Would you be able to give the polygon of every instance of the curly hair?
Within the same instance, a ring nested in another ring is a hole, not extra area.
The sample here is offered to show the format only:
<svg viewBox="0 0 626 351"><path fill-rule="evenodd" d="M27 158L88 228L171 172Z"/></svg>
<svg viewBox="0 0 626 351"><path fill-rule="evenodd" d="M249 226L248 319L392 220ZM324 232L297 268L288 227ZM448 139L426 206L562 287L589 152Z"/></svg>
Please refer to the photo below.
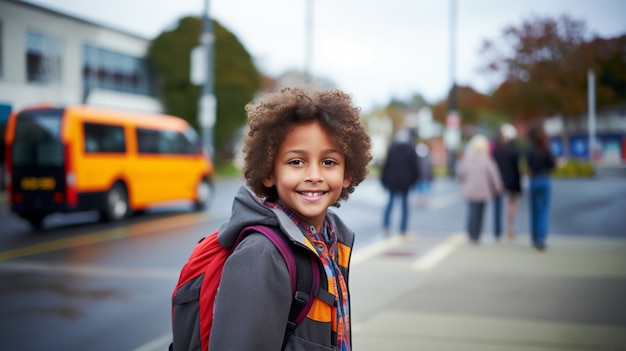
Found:
<svg viewBox="0 0 626 351"><path fill-rule="evenodd" d="M360 109L353 105L351 96L337 89L312 91L296 87L282 89L264 96L256 103L247 104L245 108L248 115L248 134L244 139L243 152L244 158L243 173L247 184L256 195L274 202L278 197L276 186L269 188L262 183L273 171L275 158L279 148L288 133L296 126L317 121L345 156L345 174L353 178L347 188L343 189L338 200L332 206L339 207L339 200L345 200L365 178L368 172L367 167L372 158L370 151L370 138L360 120Z"/></svg>

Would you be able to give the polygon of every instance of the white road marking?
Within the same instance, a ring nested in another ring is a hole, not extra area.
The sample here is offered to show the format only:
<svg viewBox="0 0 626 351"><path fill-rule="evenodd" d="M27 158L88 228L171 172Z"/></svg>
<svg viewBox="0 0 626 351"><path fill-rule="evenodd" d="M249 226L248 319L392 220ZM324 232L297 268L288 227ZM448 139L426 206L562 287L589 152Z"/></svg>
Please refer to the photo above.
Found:
<svg viewBox="0 0 626 351"><path fill-rule="evenodd" d="M461 233L456 233L445 241L429 251L424 255L413 262L410 269L417 271L426 271L432 269L455 250L460 245L466 241L465 234Z"/></svg>
<svg viewBox="0 0 626 351"><path fill-rule="evenodd" d="M351 266L357 265L389 249L399 245L406 240L406 237L398 236L393 236L383 240L377 240L366 246L361 248L353 253L351 260Z"/></svg>

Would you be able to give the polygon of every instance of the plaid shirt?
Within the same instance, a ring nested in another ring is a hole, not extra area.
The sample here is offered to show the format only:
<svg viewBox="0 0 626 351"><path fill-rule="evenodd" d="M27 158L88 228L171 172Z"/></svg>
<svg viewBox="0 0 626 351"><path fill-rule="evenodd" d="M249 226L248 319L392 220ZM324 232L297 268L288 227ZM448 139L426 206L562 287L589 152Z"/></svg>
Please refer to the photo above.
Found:
<svg viewBox="0 0 626 351"><path fill-rule="evenodd" d="M274 203L266 201L265 204L269 207L280 209L287 214L313 244L316 249L324 268L328 281L333 287L332 291L336 291L336 306L332 306L335 312L332 317L332 328L336 336L336 343L332 343L342 351L351 351L350 315L347 284L338 266L337 251L337 236L334 227L328 217L325 218L321 233L317 232L314 226L310 225L301 219L290 210L279 203Z"/></svg>

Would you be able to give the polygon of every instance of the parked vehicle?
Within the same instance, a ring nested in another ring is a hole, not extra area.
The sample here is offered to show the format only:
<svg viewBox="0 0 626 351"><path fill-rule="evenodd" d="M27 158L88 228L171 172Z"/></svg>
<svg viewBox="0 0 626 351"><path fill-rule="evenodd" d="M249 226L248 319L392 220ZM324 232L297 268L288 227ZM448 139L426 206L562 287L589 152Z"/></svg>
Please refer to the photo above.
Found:
<svg viewBox="0 0 626 351"><path fill-rule="evenodd" d="M80 105L62 108L43 107L23 110L10 116L6 132L6 180L8 197L12 212L28 221L34 228L41 229L45 216L57 212L70 212L92 210L100 211L102 220L113 221L123 218L133 211L138 211L176 201L189 201L197 209L207 208L213 194L213 164L209 156L202 148L198 135L185 120L172 116L103 109Z"/></svg>

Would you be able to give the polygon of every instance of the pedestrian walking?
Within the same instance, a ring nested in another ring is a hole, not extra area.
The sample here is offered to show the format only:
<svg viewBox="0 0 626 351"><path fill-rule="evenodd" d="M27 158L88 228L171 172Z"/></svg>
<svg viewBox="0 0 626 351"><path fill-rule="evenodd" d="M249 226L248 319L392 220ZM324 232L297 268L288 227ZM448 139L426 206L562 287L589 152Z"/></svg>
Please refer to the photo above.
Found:
<svg viewBox="0 0 626 351"><path fill-rule="evenodd" d="M218 241L231 248L242 229L254 225L271 226L289 238L293 250L306 250L322 269L319 279L328 291L317 291L307 318L286 339L285 332L290 316L290 307L294 298L288 268L277 247L264 235L257 233L249 234L239 243L226 261L215 303L209 350L352 350L348 275L351 249L354 242L354 234L329 207L338 207L340 201L345 200L365 178L370 159L370 139L361 122L358 108L353 105L351 97L340 90L307 91L299 88L285 88L261 98L258 103L246 106L250 128L243 146L244 161L243 172L247 186L240 189L234 200L231 217L219 230Z"/></svg>
<svg viewBox="0 0 626 351"><path fill-rule="evenodd" d="M555 159L550 149L549 139L542 124L537 124L530 127L528 131L528 149L526 153L526 158L529 175L529 192L531 235L532 244L535 249L543 251L547 248L546 242L549 225L549 210L551 191L550 171L555 168Z"/></svg>
<svg viewBox="0 0 626 351"><path fill-rule="evenodd" d="M503 182L504 192L494 197L494 234L496 238L500 238L502 231L502 216L503 198L506 193L507 200L506 207L506 230L508 239L513 239L515 234L515 223L517 208L517 201L521 193L521 179L519 165L519 151L517 141L517 130L512 124L503 124L497 131L492 155L497 165Z"/></svg>
<svg viewBox="0 0 626 351"><path fill-rule="evenodd" d="M408 226L409 212L408 196L418 177L418 161L414 146L412 145L409 130L401 129L396 133L393 143L389 146L384 164L382 169L381 180L383 187L388 191L388 201L384 212L383 221L383 228L386 236L391 236L391 218L392 212L396 198L400 199L401 203L400 205L401 213L399 230L401 235L406 235Z"/></svg>
<svg viewBox="0 0 626 351"><path fill-rule="evenodd" d="M430 150L428 145L423 142L419 142L415 148L418 159L418 176L416 184L414 188L418 204L425 205L428 201L431 189L431 186L433 178L433 173L432 164L430 158Z"/></svg>
<svg viewBox="0 0 626 351"><path fill-rule="evenodd" d="M502 189L502 181L497 166L489 154L489 143L487 138L481 135L474 135L469 141L464 154L457 167L457 177L461 184L462 193L464 198L468 203L467 230L470 241L475 244L479 242L482 230L483 215L485 206L497 194L501 193Z"/></svg>

